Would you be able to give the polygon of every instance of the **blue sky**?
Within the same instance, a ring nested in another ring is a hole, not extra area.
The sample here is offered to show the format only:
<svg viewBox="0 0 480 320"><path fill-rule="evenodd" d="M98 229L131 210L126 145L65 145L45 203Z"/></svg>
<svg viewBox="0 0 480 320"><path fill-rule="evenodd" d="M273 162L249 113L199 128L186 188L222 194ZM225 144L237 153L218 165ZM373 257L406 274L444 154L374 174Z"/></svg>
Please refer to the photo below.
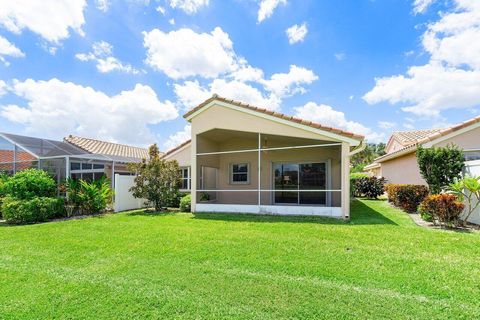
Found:
<svg viewBox="0 0 480 320"><path fill-rule="evenodd" d="M480 100L480 0L353 0L349 1L315 0L224 0L128 0L68 1L46 0L41 3L20 0L0 2L0 131L59 139L70 134L140 145L157 142L164 151L189 137L189 127L182 117L186 111L214 93L363 134L372 142L386 141L392 131L447 126L476 116Z"/></svg>

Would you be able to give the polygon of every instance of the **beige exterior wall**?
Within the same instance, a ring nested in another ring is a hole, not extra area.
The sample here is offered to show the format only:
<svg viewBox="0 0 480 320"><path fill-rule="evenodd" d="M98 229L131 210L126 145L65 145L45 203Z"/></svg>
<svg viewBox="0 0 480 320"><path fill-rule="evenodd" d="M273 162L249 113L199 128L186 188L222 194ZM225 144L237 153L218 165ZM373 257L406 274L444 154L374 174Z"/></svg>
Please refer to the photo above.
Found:
<svg viewBox="0 0 480 320"><path fill-rule="evenodd" d="M456 145L462 149L480 149L480 127L475 129L474 129L455 136L451 138L435 144L434 146L439 147L443 147L452 144Z"/></svg>
<svg viewBox="0 0 480 320"><path fill-rule="evenodd" d="M178 163L180 167L189 167L191 164L191 146L189 143L188 145L181 149L169 155L165 156L166 161L167 160L176 160Z"/></svg>
<svg viewBox="0 0 480 320"><path fill-rule="evenodd" d="M381 167L382 175L387 181L387 183L396 184L415 184L426 185L425 180L421 176L416 157L415 152L413 152L406 155L387 161L381 163Z"/></svg>
<svg viewBox="0 0 480 320"><path fill-rule="evenodd" d="M236 131L252 132L255 133L261 131L262 133L292 137L307 138L328 141L335 141L334 139L311 132L290 126L280 124L276 122L256 116L219 106L215 105L196 116L192 121L192 136L215 128Z"/></svg>

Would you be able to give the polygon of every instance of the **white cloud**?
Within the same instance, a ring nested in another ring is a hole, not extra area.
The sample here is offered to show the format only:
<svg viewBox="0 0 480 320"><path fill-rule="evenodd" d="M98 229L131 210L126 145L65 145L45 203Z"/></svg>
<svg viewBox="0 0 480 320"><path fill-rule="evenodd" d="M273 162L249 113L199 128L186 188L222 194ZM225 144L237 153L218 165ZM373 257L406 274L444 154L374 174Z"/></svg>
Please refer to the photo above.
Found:
<svg viewBox="0 0 480 320"><path fill-rule="evenodd" d="M296 24L286 29L286 33L289 40L289 43L292 44L299 42L303 42L304 39L308 31L306 23L304 23L300 25L300 26Z"/></svg>
<svg viewBox="0 0 480 320"><path fill-rule="evenodd" d="M46 40L52 42L57 43L61 40L69 37L69 30L71 29L82 35L84 34L81 28L85 21L83 12L87 4L85 0L72 0L68 1L50 0L35 1L29 0L18 0L10 1L0 1L0 25L12 32L19 33L24 29L28 29L33 32L39 35Z"/></svg>
<svg viewBox="0 0 480 320"><path fill-rule="evenodd" d="M276 96L281 97L290 96L297 93L304 93L305 89L301 86L304 84L310 84L314 81L318 79L318 76L312 71L308 69L294 65L291 65L288 73L279 73L273 74L269 80L263 80L262 82L267 90L273 92Z"/></svg>
<svg viewBox="0 0 480 320"><path fill-rule="evenodd" d="M430 54L430 60L426 65L410 67L405 75L398 75L379 78L375 78L375 87L362 97L370 104L386 101L392 104L402 104L402 110L423 116L438 117L444 109L470 109L480 105L480 40L480 1L464 0L454 0L455 6L450 12L442 14L437 22L430 23L422 37L422 43L424 50Z"/></svg>
<svg viewBox="0 0 480 320"><path fill-rule="evenodd" d="M344 113L340 111L334 110L331 106L323 104L317 104L314 102L309 102L303 106L294 108L296 116L300 118L310 120L326 126L330 126L343 129L354 133L364 135L369 142L379 142L384 140L384 135L373 132L371 129L357 122L347 120Z"/></svg>
<svg viewBox="0 0 480 320"><path fill-rule="evenodd" d="M5 82L6 81L0 80L0 97L4 95L5 93L6 95L7 90L7 86Z"/></svg>
<svg viewBox="0 0 480 320"><path fill-rule="evenodd" d="M398 125L394 122L384 121L378 121L378 127L382 129L387 129L385 130L391 129L397 126Z"/></svg>
<svg viewBox="0 0 480 320"><path fill-rule="evenodd" d="M287 2L287 0L260 0L260 4L258 12L257 21L259 23L260 23L267 18L269 18L273 13L273 12L277 6L281 4L285 5Z"/></svg>
<svg viewBox="0 0 480 320"><path fill-rule="evenodd" d="M159 5L156 9L156 11L162 14L163 15L165 15L166 11L166 9L164 7L160 6Z"/></svg>
<svg viewBox="0 0 480 320"><path fill-rule="evenodd" d="M190 14L195 14L201 7L210 5L209 4L209 0L170 0L170 6L173 8L177 8L183 10L185 13Z"/></svg>
<svg viewBox="0 0 480 320"><path fill-rule="evenodd" d="M217 76L234 70L236 66L236 58L233 48L233 44L228 35L221 28L217 27L210 33L197 33L190 29L184 28L166 33L158 29L154 29L149 32L143 32L144 38L144 45L147 49L147 54L146 63L156 69L163 72L171 78L176 79L186 78L192 76L200 76L208 78L218 77Z"/></svg>
<svg viewBox="0 0 480 320"><path fill-rule="evenodd" d="M206 87L201 86L198 81L186 81L182 84L174 84L174 90L180 103L187 109L193 108L211 96L216 93L222 96L272 110L277 110L280 105L280 99L272 94L268 95L263 94L259 89L240 81L234 80L229 81L224 79L215 79Z"/></svg>
<svg viewBox="0 0 480 320"><path fill-rule="evenodd" d="M415 14L422 13L423 13L427 10L429 6L435 2L437 0L415 0L413 6L414 6L413 10Z"/></svg>
<svg viewBox="0 0 480 320"><path fill-rule="evenodd" d="M182 143L190 139L191 137L191 124L186 124L183 130L179 131L172 135L170 135L166 142L163 145L166 151L170 150L176 147Z"/></svg>
<svg viewBox="0 0 480 320"><path fill-rule="evenodd" d="M175 25L175 21L174 18L170 18L172 19L168 19L170 20L168 21L170 25Z"/></svg>
<svg viewBox="0 0 480 320"><path fill-rule="evenodd" d="M345 60L346 56L346 54L341 52L339 53L335 53L334 56L337 61L341 61Z"/></svg>
<svg viewBox="0 0 480 320"><path fill-rule="evenodd" d="M103 41L95 42L92 46L92 52L86 53L80 53L75 55L76 58L81 61L95 61L97 70L102 73L107 73L113 71L117 71L134 74L138 74L139 70L136 69L129 64L124 64L119 60L113 56L113 46L107 42Z"/></svg>
<svg viewBox="0 0 480 320"><path fill-rule="evenodd" d="M115 95L110 96L100 91L69 82L63 82L55 78L47 81L38 81L30 79L23 81L14 80L10 92L27 101L26 106L8 105L1 108L1 116L13 122L23 124L28 132L42 133L47 136L59 138L69 133L117 142L146 145L153 141L154 137L148 126L177 118L178 112L171 101L160 101L152 88L146 85L138 84L131 90L122 91Z"/></svg>
<svg viewBox="0 0 480 320"><path fill-rule="evenodd" d="M110 1L108 0L95 0L95 4L98 9L104 12L108 11L108 9L110 5Z"/></svg>
<svg viewBox="0 0 480 320"><path fill-rule="evenodd" d="M10 42L5 38L0 35L0 61L3 61L7 66L8 64L9 63L4 60L4 56L19 57L24 57L25 55L22 51L13 44Z"/></svg>

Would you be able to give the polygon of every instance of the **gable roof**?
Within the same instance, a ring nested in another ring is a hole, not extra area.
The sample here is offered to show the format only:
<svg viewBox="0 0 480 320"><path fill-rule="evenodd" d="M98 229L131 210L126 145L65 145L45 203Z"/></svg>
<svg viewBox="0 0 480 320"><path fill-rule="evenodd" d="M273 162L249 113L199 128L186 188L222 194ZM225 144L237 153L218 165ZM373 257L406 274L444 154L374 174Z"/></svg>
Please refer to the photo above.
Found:
<svg viewBox="0 0 480 320"><path fill-rule="evenodd" d="M480 125L480 116L478 116L458 124L444 129L432 129L433 132L430 134L418 139L412 143L396 151L389 153L378 158L373 161L376 162L383 162L387 160L393 159L403 155L408 154L415 151L417 146L421 145L425 145L430 146L438 142L443 138L446 138L450 136L463 133L464 131L468 131L477 127Z"/></svg>
<svg viewBox="0 0 480 320"><path fill-rule="evenodd" d="M84 150L89 153L124 157L129 158L135 158L139 159L148 158L148 149L144 148L120 144L109 142L88 138L81 137L72 135L68 135L70 136L64 138L64 141Z"/></svg>
<svg viewBox="0 0 480 320"><path fill-rule="evenodd" d="M391 138L389 139L394 139L404 146L411 145L409 144L415 143L419 140L426 138L431 135L442 130L443 129L427 129L423 130L417 130L405 131L393 132Z"/></svg>
<svg viewBox="0 0 480 320"><path fill-rule="evenodd" d="M320 130L333 133L341 136L359 141L363 141L364 136L356 134L340 129L322 125L308 120L302 119L295 117L286 115L282 113L277 112L263 108L252 106L248 104L218 96L219 95L214 94L214 95L186 113L183 117L189 120L194 116L202 111L203 108L211 104L212 102L217 101L221 102L245 109L245 110L257 112L260 114L271 116L282 120L286 120L294 124L299 124L303 125Z"/></svg>
<svg viewBox="0 0 480 320"><path fill-rule="evenodd" d="M189 145L191 143L191 139L188 140L180 144L172 149L168 150L162 157L167 157L173 154L177 151L178 151L184 147Z"/></svg>

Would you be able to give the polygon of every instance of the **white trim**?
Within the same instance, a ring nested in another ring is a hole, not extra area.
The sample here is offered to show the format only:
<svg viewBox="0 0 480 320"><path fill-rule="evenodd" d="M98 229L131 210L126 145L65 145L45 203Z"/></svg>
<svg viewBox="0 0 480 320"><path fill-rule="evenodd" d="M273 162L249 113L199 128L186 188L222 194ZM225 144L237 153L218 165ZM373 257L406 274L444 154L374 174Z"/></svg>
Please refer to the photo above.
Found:
<svg viewBox="0 0 480 320"><path fill-rule="evenodd" d="M257 191L264 192L280 192L283 190L269 189L218 189L200 189L202 190L197 190L197 192L259 192ZM340 192L343 190L339 189L293 189L291 190L284 190L282 191L291 192Z"/></svg>
<svg viewBox="0 0 480 320"><path fill-rule="evenodd" d="M190 121L199 114L207 110L211 107L215 105L228 108L272 121L314 133L340 141L347 142L353 146L359 145L361 141L356 139L350 138L337 134L324 130L315 128L288 120L283 119L267 114L260 112L237 106L232 104L217 100L213 100L207 104L187 117L186 118L187 121Z"/></svg>
<svg viewBox="0 0 480 320"><path fill-rule="evenodd" d="M236 150L226 151L211 152L203 153L197 153L197 156L216 155L225 154L240 153L244 153L262 151L274 151L279 150L298 149L309 148L322 147L339 146L342 144L340 143L332 143L330 144L320 144L314 145L294 146L282 147L251 149Z"/></svg>
<svg viewBox="0 0 480 320"><path fill-rule="evenodd" d="M480 122L477 122L473 124L464 128L454 131L448 134L422 144L424 147L428 148L434 146L434 145L462 134L469 131L477 128L480 127Z"/></svg>
<svg viewBox="0 0 480 320"><path fill-rule="evenodd" d="M328 207L306 206L293 206L271 205L246 205L224 204L207 204L197 203L196 206L195 212L207 212L230 213L247 213L254 214L275 215L298 216L318 216L338 218L342 218L342 211L340 207Z"/></svg>

